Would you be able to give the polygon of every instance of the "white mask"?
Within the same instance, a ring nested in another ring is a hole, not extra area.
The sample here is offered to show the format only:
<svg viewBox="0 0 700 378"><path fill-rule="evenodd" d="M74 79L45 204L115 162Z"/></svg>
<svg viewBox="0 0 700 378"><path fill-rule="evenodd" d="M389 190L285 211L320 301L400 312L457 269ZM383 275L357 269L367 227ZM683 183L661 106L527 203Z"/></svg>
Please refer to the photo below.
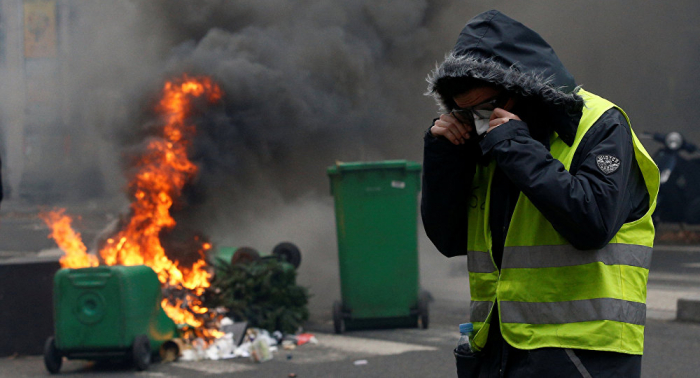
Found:
<svg viewBox="0 0 700 378"><path fill-rule="evenodd" d="M482 111L484 110L473 113L475 130L478 135L483 135L489 128L489 124L491 115L494 111Z"/></svg>

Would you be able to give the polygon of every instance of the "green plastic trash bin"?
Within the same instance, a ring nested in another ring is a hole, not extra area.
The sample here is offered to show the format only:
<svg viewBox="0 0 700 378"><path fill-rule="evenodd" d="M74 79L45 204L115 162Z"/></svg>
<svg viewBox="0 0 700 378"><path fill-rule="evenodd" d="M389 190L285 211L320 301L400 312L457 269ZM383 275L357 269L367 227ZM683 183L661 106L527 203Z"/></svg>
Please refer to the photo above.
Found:
<svg viewBox="0 0 700 378"><path fill-rule="evenodd" d="M268 259L273 258L285 263L297 270L301 263L301 253L299 249L295 244L288 242L281 242L274 247L270 255L262 256L255 248L249 247L241 247L237 248L233 247L225 246L218 247L217 251L216 258L234 265L242 263L246 263L263 259Z"/></svg>
<svg viewBox="0 0 700 378"><path fill-rule="evenodd" d="M340 163L328 168L335 208L342 301L335 303L333 307L334 328L337 334L350 329L428 326L428 312L427 299L420 291L417 245L417 196L420 186L420 164L402 160L393 161Z"/></svg>
<svg viewBox="0 0 700 378"><path fill-rule="evenodd" d="M148 266L106 266L78 269L60 269L54 277L54 307L55 337L51 337L47 340L44 353L45 365L50 372L56 373L60 370L62 357L86 359L96 359L120 357L130 359L139 370L145 370L150 362L151 354L156 352L164 342L177 336L177 328L173 321L167 316L161 306L162 296L160 283L155 272Z"/></svg>

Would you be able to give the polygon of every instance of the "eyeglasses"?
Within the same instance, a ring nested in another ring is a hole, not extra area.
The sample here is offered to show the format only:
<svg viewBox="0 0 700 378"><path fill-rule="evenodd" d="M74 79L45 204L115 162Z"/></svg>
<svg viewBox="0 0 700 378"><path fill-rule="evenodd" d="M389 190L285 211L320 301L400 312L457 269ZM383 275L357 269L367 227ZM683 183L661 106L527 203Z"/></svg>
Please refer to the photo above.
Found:
<svg viewBox="0 0 700 378"><path fill-rule="evenodd" d="M479 104L472 107L456 109L451 112L451 113L456 119L465 124L472 124L475 118L478 119L489 119L496 108L501 107L507 102L508 97L506 93L498 94L495 98Z"/></svg>

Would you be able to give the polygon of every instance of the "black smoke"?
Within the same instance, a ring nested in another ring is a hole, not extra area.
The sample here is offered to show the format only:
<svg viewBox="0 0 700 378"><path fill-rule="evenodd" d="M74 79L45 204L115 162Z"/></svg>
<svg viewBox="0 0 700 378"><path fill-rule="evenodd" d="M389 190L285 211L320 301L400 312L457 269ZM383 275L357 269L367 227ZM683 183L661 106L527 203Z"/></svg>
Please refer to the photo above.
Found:
<svg viewBox="0 0 700 378"><path fill-rule="evenodd" d="M223 211L233 215L247 209L258 211L293 201L311 192L326 196L328 186L325 169L337 161L396 159L420 159L421 136L434 112L433 103L422 96L425 87L424 76L435 59L444 53L433 42L447 31L434 27L446 9L436 1L314 1L289 2L283 1L242 2L210 1L159 1L137 2L142 12L139 27L173 46L163 52L162 79L186 73L211 76L225 91L223 105L197 113L198 132L192 156L202 170L186 192L190 207L179 212L180 219L199 223ZM124 128L121 139L127 151L143 138L132 128ZM142 125L148 117L149 106L137 105L141 117L134 122Z"/></svg>

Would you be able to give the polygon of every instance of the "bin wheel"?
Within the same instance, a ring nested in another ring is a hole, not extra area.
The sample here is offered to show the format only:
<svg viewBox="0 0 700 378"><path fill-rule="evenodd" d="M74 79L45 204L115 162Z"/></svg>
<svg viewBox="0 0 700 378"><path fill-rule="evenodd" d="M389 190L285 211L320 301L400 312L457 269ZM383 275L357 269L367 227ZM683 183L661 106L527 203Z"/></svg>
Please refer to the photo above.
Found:
<svg viewBox="0 0 700 378"><path fill-rule="evenodd" d="M260 256L258 251L251 247L239 247L234 253L231 259L231 265L244 264L260 260Z"/></svg>
<svg viewBox="0 0 700 378"><path fill-rule="evenodd" d="M132 347L131 355L134 366L138 371L142 371L147 369L151 361L151 351L150 342L146 335L139 335L135 337Z"/></svg>
<svg viewBox="0 0 700 378"><path fill-rule="evenodd" d="M344 322L342 310L342 305L339 301L335 301L333 305L333 316L334 330L336 334L341 334L345 331L345 327Z"/></svg>
<svg viewBox="0 0 700 378"><path fill-rule="evenodd" d="M429 304L430 298L429 294L423 292L420 296L418 302L418 327L423 329L427 329L429 325Z"/></svg>
<svg viewBox="0 0 700 378"><path fill-rule="evenodd" d="M300 251L298 247L292 243L288 242L283 242L276 245L273 249L272 254L277 257L279 261L283 261L289 263L296 269L298 268L301 262L301 255Z"/></svg>
<svg viewBox="0 0 700 378"><path fill-rule="evenodd" d="M53 336L48 338L45 344L44 349L44 361L46 369L52 374L57 374L60 370L62 363L62 356L58 350L55 345L55 340Z"/></svg>

